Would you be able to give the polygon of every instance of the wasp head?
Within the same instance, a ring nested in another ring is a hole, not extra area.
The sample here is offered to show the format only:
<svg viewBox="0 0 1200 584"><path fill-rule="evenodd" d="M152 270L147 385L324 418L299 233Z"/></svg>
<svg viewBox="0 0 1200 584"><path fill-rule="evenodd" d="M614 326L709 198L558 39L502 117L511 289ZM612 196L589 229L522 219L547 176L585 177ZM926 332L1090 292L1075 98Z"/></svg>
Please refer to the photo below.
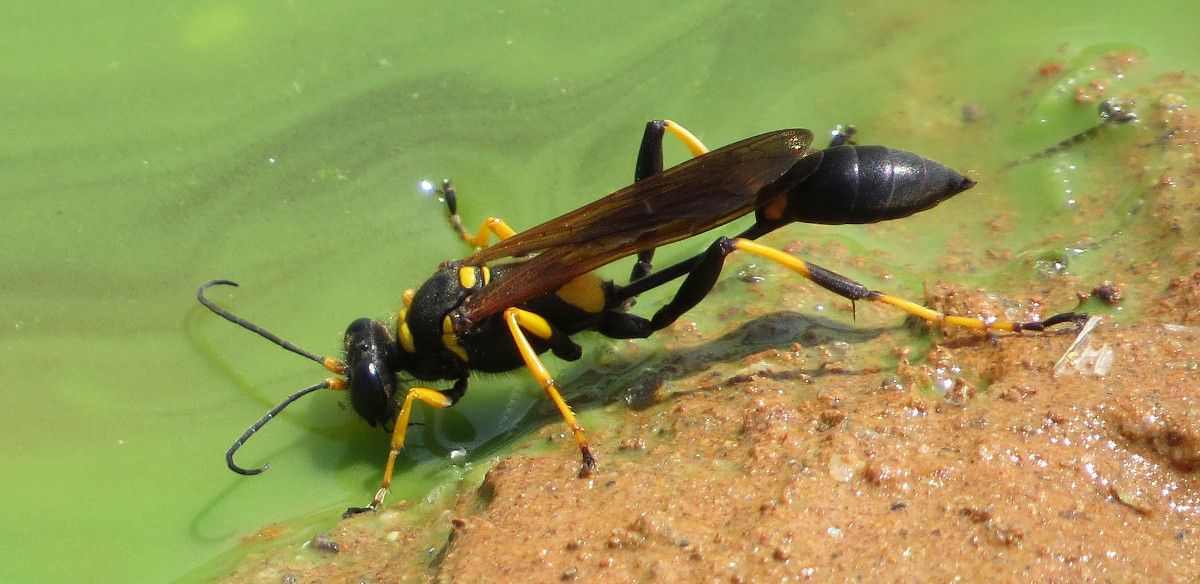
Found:
<svg viewBox="0 0 1200 584"><path fill-rule="evenodd" d="M396 413L395 395L397 386L396 375L398 367L396 342L386 327L378 321L362 318L351 323L344 334L346 373L352 405L357 414L373 426L390 422Z"/></svg>

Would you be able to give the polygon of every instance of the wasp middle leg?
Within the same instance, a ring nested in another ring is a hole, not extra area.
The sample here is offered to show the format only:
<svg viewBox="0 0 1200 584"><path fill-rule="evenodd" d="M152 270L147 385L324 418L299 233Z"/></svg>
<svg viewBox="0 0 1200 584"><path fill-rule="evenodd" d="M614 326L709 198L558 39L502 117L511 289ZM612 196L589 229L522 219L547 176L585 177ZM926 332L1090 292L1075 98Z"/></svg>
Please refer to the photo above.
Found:
<svg viewBox="0 0 1200 584"><path fill-rule="evenodd" d="M526 335L525 330L542 339L552 340L557 334L550 323L536 313L513 307L504 311L504 317L514 342L526 366L551 399L570 428L581 451L582 465L578 475L582 478L588 476L596 469L596 462L584 435L584 431L570 407L562 397L558 389L558 385L544 365Z"/></svg>

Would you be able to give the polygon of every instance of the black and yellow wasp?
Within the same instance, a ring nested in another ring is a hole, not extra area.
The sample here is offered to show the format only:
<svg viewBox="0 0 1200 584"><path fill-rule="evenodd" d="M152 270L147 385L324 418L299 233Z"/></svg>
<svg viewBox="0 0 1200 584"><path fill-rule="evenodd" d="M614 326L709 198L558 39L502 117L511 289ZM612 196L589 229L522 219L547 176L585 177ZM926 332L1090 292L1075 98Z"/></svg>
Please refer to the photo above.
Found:
<svg viewBox="0 0 1200 584"><path fill-rule="evenodd" d="M1020 331L1080 320L1070 312L1035 322L1002 322L944 314L894 296L871 290L848 278L755 241L760 236L793 222L836 224L871 223L904 217L930 208L976 183L937 162L901 150L853 144L849 134L837 134L828 149L812 149L813 133L802 128L769 132L709 152L692 134L671 121L653 121L647 125L637 160L634 184L585 206L518 234L498 218L488 218L474 235L464 228L457 212L455 191L448 181L441 188L454 228L479 251L463 259L445 262L419 289L405 291L394 326L366 318L351 322L344 336L344 360L316 356L214 304L204 293L215 285L237 285L224 279L207 282L197 291L200 302L219 315L287 349L318 362L337 375L288 397L243 434L226 453L227 465L239 474L257 474L268 468L246 469L232 461L235 453L253 433L297 398L319 389L348 390L353 409L370 424L392 428L391 448L379 490L367 507L348 509L347 515L378 508L388 492L397 455L403 446L414 401L442 409L453 405L466 393L470 372L504 372L526 367L554 402L582 451L581 477L597 466L581 427L539 356L548 350L563 360L578 360L583 352L572 336L590 330L615 339L644 338L672 323L709 294L729 253L740 251L773 260L846 299L880 301L929 321L986 330ZM718 237L704 252L656 272L651 269L653 252L659 246L696 236L753 212L756 222L734 238ZM634 296L686 276L671 300L648 319L626 311ZM638 255L630 283L622 285L599 278L592 270L631 255ZM695 157L663 171L662 139L667 131L679 138ZM398 387L397 376L403 373L423 382L454 381L450 388Z"/></svg>

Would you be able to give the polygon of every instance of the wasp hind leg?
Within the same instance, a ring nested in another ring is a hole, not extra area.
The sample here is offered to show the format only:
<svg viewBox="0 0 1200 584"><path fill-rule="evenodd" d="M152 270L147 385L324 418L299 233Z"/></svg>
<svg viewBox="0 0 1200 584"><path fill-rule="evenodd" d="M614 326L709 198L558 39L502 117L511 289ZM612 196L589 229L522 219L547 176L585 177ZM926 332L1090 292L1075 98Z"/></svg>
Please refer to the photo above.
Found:
<svg viewBox="0 0 1200 584"><path fill-rule="evenodd" d="M742 238L732 239L721 237L695 262L673 299L651 318L651 330L659 330L669 325L688 310L700 302L711 290L723 266L725 257L737 249L779 263L824 288L852 301L867 300L891 305L919 318L942 325L959 326L982 331L1000 330L1018 332L1026 330L1040 331L1050 326L1069 322L1078 324L1086 320L1086 315L1075 313L1058 314L1046 319L1026 322L999 321L946 314L889 294L872 290L860 283L775 248Z"/></svg>
<svg viewBox="0 0 1200 584"><path fill-rule="evenodd" d="M380 487L371 502L365 507L351 507L342 516L346 518L369 511L375 511L382 503L390 488L396 459L404 444L414 401L420 401L437 408L442 409L452 406L462 397L467 387L467 378L457 380L451 389L443 391L420 387L410 388L397 416L393 430L390 450Z"/></svg>
<svg viewBox="0 0 1200 584"><path fill-rule="evenodd" d="M559 392L557 384L538 356L526 335L526 331L541 339L552 341L559 336L544 318L534 313L510 306L504 313L504 317L514 342L528 369L546 392L548 397L552 400L572 432L581 452L582 464L579 474L580 478L587 477L598 467L584 435L584 431L571 409Z"/></svg>
<svg viewBox="0 0 1200 584"><path fill-rule="evenodd" d="M634 183L663 171L663 139L665 132L669 132L682 142L694 157L707 153L708 149L695 135L682 126L670 120L656 120L647 123L639 151L635 171ZM632 271L630 280L634 281L646 277L653 271L652 264L654 249L641 251L637 255L637 261Z"/></svg>

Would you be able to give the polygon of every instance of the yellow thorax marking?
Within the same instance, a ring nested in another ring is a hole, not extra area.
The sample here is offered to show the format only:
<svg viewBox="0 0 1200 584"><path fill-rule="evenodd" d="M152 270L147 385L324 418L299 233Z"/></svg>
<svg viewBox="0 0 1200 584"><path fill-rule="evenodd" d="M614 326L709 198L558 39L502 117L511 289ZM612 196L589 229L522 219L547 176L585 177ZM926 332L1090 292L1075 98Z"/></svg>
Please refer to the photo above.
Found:
<svg viewBox="0 0 1200 584"><path fill-rule="evenodd" d="M464 266L459 269L459 282L462 287L467 290L475 290L481 279L484 287L490 283L490 271L487 266L475 267L477 266Z"/></svg>
<svg viewBox="0 0 1200 584"><path fill-rule="evenodd" d="M415 342L406 320L401 320L398 327L397 335L401 348L407 353L411 354L415 353Z"/></svg>
<svg viewBox="0 0 1200 584"><path fill-rule="evenodd" d="M407 322L407 315L416 292L412 289L406 289L401 295L403 307L398 311L397 318L396 335L402 349L409 354L415 353L415 342L413 338Z"/></svg>
<svg viewBox="0 0 1200 584"><path fill-rule="evenodd" d="M464 362L468 362L468 356L464 349L460 346L453 322L448 315L443 321L443 346L448 350L452 352Z"/></svg>
<svg viewBox="0 0 1200 584"><path fill-rule="evenodd" d="M472 266L465 266L460 268L458 273L460 285L465 289L470 290L474 289L477 283L477 279L476 268Z"/></svg>

